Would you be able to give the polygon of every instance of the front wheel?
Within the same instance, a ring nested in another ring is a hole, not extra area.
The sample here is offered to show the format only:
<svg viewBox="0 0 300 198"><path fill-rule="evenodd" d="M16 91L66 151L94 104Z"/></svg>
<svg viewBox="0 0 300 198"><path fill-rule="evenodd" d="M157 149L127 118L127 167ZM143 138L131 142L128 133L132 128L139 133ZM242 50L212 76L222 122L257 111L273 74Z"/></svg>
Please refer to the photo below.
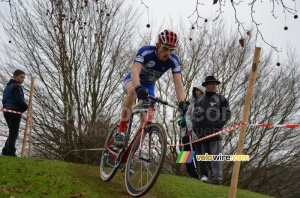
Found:
<svg viewBox="0 0 300 198"><path fill-rule="evenodd" d="M156 181L158 177L163 166L164 160L166 153L167 147L166 134L163 128L160 124L153 124L148 125L145 131L144 138L142 138L142 134L138 137L133 146L130 152L127 162L125 173L125 180L126 186L128 193L132 196L141 196L147 193L152 187ZM142 144L140 148L140 143Z"/></svg>
<svg viewBox="0 0 300 198"><path fill-rule="evenodd" d="M115 147L113 143L114 141L114 136L117 131L118 127L116 126L108 135L106 141L104 145L104 149L102 152L101 160L100 165L100 174L102 179L106 181L108 181L113 178L118 169L119 165L117 157L118 157L118 148Z"/></svg>

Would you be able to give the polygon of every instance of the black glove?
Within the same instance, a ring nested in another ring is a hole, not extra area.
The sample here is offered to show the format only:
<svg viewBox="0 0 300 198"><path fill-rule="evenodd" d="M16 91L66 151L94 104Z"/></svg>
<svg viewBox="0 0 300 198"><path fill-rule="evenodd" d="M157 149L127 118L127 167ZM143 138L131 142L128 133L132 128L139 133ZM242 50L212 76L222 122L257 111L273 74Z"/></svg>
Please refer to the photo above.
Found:
<svg viewBox="0 0 300 198"><path fill-rule="evenodd" d="M184 102L179 102L178 107L179 107L179 111L181 112L183 116L185 115L188 109L188 105Z"/></svg>
<svg viewBox="0 0 300 198"><path fill-rule="evenodd" d="M138 98L142 100L144 100L148 98L148 91L141 85L139 85L135 87L135 91L137 95Z"/></svg>

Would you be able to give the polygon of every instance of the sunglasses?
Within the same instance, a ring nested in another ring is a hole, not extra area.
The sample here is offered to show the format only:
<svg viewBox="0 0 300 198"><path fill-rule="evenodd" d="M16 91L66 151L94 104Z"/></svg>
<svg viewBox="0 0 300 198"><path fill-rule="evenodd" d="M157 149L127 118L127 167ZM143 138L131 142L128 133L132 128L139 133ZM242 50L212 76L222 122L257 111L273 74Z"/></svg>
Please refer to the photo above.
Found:
<svg viewBox="0 0 300 198"><path fill-rule="evenodd" d="M176 48L168 46L169 45L161 44L163 48L166 48L164 49L171 51L169 52L174 52Z"/></svg>

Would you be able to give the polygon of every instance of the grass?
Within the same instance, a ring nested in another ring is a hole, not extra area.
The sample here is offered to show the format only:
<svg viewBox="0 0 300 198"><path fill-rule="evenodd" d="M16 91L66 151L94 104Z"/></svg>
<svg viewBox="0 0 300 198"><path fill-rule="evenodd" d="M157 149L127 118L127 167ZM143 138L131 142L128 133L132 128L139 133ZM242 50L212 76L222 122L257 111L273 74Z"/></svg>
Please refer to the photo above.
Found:
<svg viewBox="0 0 300 198"><path fill-rule="evenodd" d="M124 173L118 171L113 179L108 182L102 181L99 175L99 168L94 166L69 163L53 160L48 160L33 158L22 158L8 157L0 156L0 197L15 198L55 197L77 198L93 198L130 197L126 191L124 179ZM218 186L202 183L201 181L185 177L181 177L170 175L161 174L153 188L143 197L150 198L170 197L173 198L197 197L216 198L228 197L229 186ZM259 194L244 190L237 189L237 197L248 198L267 198L268 196Z"/></svg>

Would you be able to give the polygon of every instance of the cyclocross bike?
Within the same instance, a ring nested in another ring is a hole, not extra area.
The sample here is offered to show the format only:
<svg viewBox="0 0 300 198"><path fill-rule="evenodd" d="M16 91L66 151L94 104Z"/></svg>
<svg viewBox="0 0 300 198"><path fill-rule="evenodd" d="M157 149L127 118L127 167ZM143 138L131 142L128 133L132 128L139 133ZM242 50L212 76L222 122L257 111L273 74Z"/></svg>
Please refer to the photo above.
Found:
<svg viewBox="0 0 300 198"><path fill-rule="evenodd" d="M102 153L100 165L100 175L103 180L108 181L114 176L121 164L125 164L123 171L125 168L125 182L128 193L132 196L141 196L147 193L152 188L158 177L163 166L167 148L167 142L165 130L160 124L152 122L154 116L155 104L158 103L169 106L177 110L178 106L170 104L166 101L149 95L150 104L148 109L140 108L141 101L137 104L133 106L133 110L129 120L125 137L125 147L120 149L114 146L114 138L118 128L117 125L108 135ZM134 125L135 116L144 114L146 117L142 123ZM172 121L176 120L179 117L172 119Z"/></svg>

